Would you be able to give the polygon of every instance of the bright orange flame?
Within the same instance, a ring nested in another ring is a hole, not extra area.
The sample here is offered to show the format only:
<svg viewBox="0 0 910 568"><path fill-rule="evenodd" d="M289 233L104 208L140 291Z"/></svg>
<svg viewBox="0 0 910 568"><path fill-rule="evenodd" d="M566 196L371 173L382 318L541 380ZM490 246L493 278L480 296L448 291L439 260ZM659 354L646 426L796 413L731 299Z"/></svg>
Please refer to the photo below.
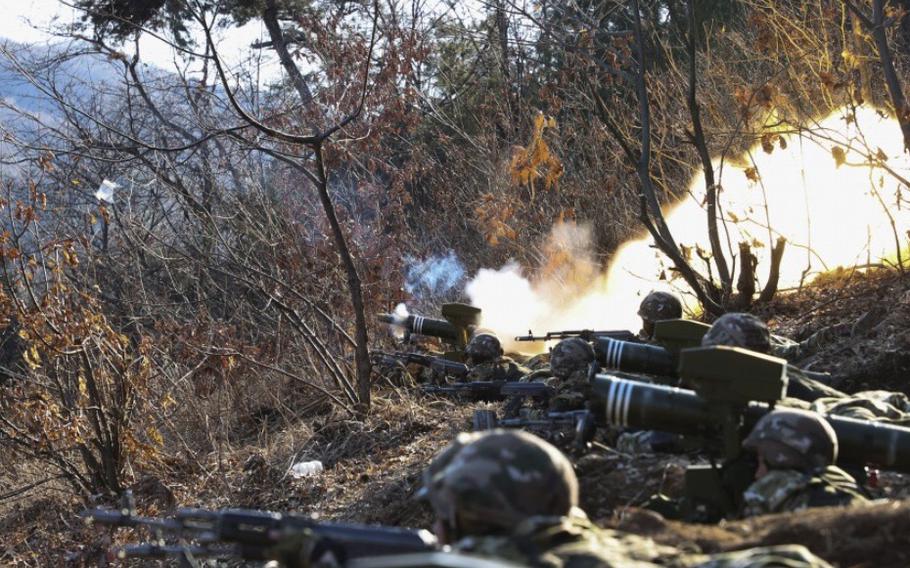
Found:
<svg viewBox="0 0 910 568"><path fill-rule="evenodd" d="M727 257L738 264L738 244L742 241L753 243L752 252L757 256L759 285L766 281L771 246L779 235L789 240L781 267L780 288L793 287L829 269L895 260L898 246L905 248L910 219L899 196L908 189L900 179L910 179L910 163L903 151L902 133L896 121L871 108L858 108L854 114L843 108L797 134L781 131L770 154L757 144L736 159L716 160L714 166L721 190L719 203L723 221L721 235ZM482 269L466 289L474 304L483 309L483 325L508 340L531 329L536 333L562 329L638 329L637 307L642 297L651 290L676 288L684 294L689 291L680 280L663 281L660 276L669 274L669 262L656 252L647 234L621 245L605 274L598 274L591 251L589 230L559 223L552 231L546 247L547 259L540 273L529 281L514 262L498 270ZM665 213L676 242L709 252L704 205L704 177L700 172L690 183L690 195ZM504 342L507 350L540 351L544 346ZM693 254L693 267L704 272L704 263Z"/></svg>

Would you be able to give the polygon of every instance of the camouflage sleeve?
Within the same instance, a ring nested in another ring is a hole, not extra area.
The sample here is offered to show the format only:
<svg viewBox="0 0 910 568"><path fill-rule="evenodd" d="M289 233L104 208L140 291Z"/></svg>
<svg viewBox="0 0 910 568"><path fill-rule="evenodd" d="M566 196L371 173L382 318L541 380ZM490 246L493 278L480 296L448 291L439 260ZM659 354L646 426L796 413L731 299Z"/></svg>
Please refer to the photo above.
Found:
<svg viewBox="0 0 910 568"><path fill-rule="evenodd" d="M793 470L772 470L762 478L752 483L743 494L743 516L748 517L801 509L807 505L808 493L811 477L801 472Z"/></svg>
<svg viewBox="0 0 910 568"><path fill-rule="evenodd" d="M787 369L788 381L786 396L806 401L811 402L823 397L838 398L846 398L846 394L822 383L809 378L798 368L792 365L788 365Z"/></svg>
<svg viewBox="0 0 910 568"><path fill-rule="evenodd" d="M803 356L801 346L801 344L782 336L771 334L770 339L770 347L769 354L791 361L797 360Z"/></svg>
<svg viewBox="0 0 910 568"><path fill-rule="evenodd" d="M776 546L763 547L713 555L707 560L694 565L693 568L779 568L783 567L792 568L830 568L830 564L813 554L802 545L780 545Z"/></svg>

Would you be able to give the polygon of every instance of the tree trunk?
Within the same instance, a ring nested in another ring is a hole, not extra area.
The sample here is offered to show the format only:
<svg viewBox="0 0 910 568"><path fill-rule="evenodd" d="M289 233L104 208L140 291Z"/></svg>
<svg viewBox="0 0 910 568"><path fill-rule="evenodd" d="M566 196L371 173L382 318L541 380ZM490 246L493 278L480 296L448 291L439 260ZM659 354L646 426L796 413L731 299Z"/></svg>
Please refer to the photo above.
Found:
<svg viewBox="0 0 910 568"><path fill-rule="evenodd" d="M779 237L772 251L771 258L771 264L768 279L762 292L759 298L759 302L767 302L771 300L776 293L780 275L780 266L787 241L785 237Z"/></svg>
<svg viewBox="0 0 910 568"><path fill-rule="evenodd" d="M355 320L355 362L359 412L366 414L370 405L370 382L371 364L369 359L367 326L360 278L329 192L327 175L325 167L323 142L321 141L312 146L316 159L316 187L325 214L329 222L337 251L344 267ZM274 0L268 0L262 16L282 66L288 74L294 87L306 107L316 107L310 89L288 51L277 17L277 8Z"/></svg>

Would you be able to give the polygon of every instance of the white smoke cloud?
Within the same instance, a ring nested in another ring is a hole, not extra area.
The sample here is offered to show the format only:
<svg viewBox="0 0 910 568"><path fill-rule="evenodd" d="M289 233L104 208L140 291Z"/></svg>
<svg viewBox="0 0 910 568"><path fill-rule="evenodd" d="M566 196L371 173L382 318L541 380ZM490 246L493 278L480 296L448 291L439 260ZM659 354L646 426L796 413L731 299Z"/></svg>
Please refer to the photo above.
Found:
<svg viewBox="0 0 910 568"><path fill-rule="evenodd" d="M405 257L405 263L408 267L405 282L405 291L416 296L426 295L442 295L450 291L463 282L466 274L465 270L453 250L444 255L430 257L423 260L419 260L413 257Z"/></svg>

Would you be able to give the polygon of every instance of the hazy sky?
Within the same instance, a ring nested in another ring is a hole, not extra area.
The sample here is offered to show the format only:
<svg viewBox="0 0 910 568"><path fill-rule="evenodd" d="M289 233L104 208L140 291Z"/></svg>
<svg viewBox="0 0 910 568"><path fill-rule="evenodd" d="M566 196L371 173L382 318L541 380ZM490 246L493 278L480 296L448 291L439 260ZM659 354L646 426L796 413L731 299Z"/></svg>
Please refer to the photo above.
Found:
<svg viewBox="0 0 910 568"><path fill-rule="evenodd" d="M0 37L24 43L45 43L54 39L51 35L43 31L55 24L65 25L79 20L78 12L62 4L57 0L1 0L3 7L3 16L0 20ZM218 40L219 52L231 64L252 56L252 51L247 46L268 34L259 21L253 21L241 28L231 29L222 33ZM140 42L140 49L143 61L167 69L173 69L174 50L166 44L146 34ZM265 75L274 75L279 70L269 57L265 70Z"/></svg>

